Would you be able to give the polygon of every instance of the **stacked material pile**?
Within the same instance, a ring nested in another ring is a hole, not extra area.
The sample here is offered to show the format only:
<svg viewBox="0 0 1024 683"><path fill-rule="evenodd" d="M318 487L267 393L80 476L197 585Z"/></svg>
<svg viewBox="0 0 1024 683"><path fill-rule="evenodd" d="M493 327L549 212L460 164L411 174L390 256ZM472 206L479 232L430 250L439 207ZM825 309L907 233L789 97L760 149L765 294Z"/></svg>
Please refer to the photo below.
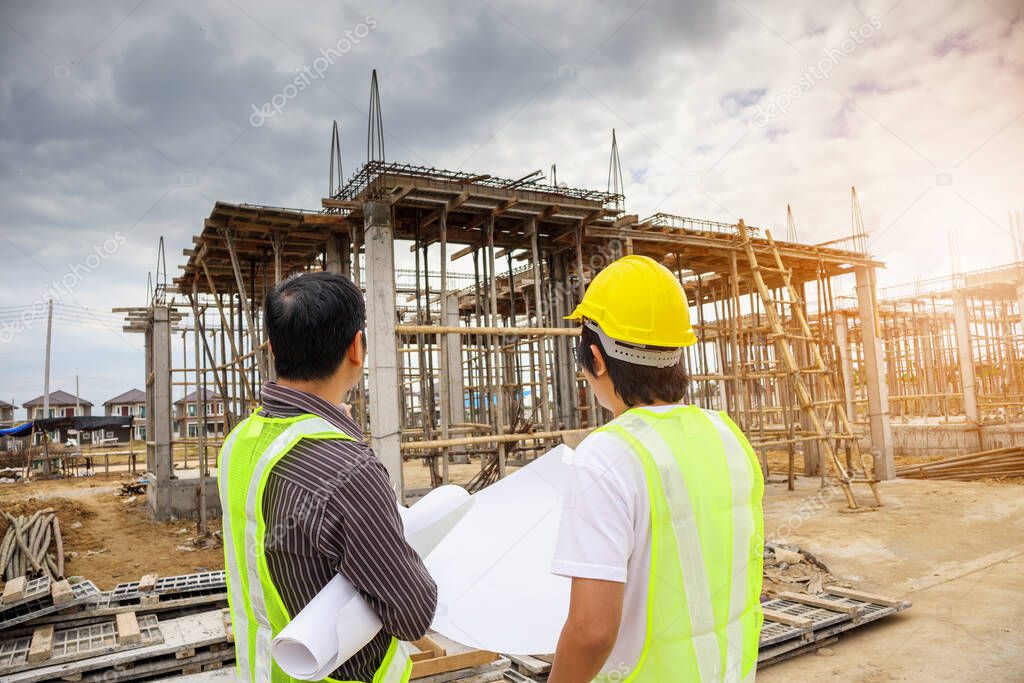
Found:
<svg viewBox="0 0 1024 683"><path fill-rule="evenodd" d="M983 451L977 453L897 468L896 473L897 477L910 478L952 480L967 481L991 478L1014 477L1024 477L1024 444Z"/></svg>
<svg viewBox="0 0 1024 683"><path fill-rule="evenodd" d="M0 511L8 526L0 545L0 571L3 579L9 581L19 577L33 578L43 576L53 579L61 578L64 574L64 553L59 521L53 509L47 508L26 516L13 516L4 511Z"/></svg>
<svg viewBox="0 0 1024 683"><path fill-rule="evenodd" d="M826 565L809 552L793 544L775 543L770 542L765 545L762 594L768 597L776 597L780 592L797 591L811 595L821 594L824 585L844 585L833 576Z"/></svg>
<svg viewBox="0 0 1024 683"><path fill-rule="evenodd" d="M233 662L234 654L229 618L226 608L226 583L223 571L170 577L144 576L138 581L120 584L111 591L101 591L90 581L55 581L46 575L29 580L23 576L6 582L0 602L0 679L7 683L29 683L54 680L103 681L107 683L148 679L158 676L178 676L220 668Z"/></svg>

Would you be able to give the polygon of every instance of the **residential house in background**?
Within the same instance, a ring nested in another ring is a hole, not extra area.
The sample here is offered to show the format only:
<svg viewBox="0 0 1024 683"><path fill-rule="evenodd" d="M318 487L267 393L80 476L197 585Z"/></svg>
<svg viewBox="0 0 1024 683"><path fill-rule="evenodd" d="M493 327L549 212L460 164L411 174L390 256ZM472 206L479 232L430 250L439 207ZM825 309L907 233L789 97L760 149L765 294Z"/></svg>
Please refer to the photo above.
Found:
<svg viewBox="0 0 1024 683"><path fill-rule="evenodd" d="M49 395L49 411L45 414L44 407L44 397L41 395L23 404L27 412L26 419L33 420L54 417L64 417L91 416L93 403L62 390L54 390ZM69 434L63 434L58 430L54 430L49 433L51 441L58 442L67 438ZM41 443L41 434L37 432L35 444Z"/></svg>
<svg viewBox="0 0 1024 683"><path fill-rule="evenodd" d="M104 402L104 414L108 416L132 416L136 418L133 429L132 440L146 441L146 392L136 389L131 389Z"/></svg>
<svg viewBox="0 0 1024 683"><path fill-rule="evenodd" d="M13 426L15 405L6 402L0 399L0 428Z"/></svg>
<svg viewBox="0 0 1024 683"><path fill-rule="evenodd" d="M174 402L173 432L176 438L194 438L198 437L199 421L198 415L199 409L198 397L200 392L194 391ZM207 436L223 437L225 433L224 428L224 404L220 395L216 392L205 390L204 394L206 407L206 432Z"/></svg>
<svg viewBox="0 0 1024 683"><path fill-rule="evenodd" d="M23 407L27 410L27 419L39 419L49 417L60 417L91 416L93 404L86 400L61 390L55 390L49 394L49 413L44 415L44 399L42 395L24 403Z"/></svg>

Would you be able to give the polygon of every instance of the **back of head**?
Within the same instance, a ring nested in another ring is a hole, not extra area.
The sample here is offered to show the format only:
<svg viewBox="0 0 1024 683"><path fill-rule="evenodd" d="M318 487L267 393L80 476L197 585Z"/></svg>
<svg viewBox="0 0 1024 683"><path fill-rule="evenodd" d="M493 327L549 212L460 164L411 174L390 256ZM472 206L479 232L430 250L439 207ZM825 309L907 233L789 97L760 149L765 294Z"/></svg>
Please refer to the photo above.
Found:
<svg viewBox="0 0 1024 683"><path fill-rule="evenodd" d="M268 295L265 305L265 323L273 353L275 368L279 377L283 379L306 381L325 380L332 376L341 364L346 351L354 341L357 332L365 328L365 304L361 291L347 277L324 272L299 274L278 284Z"/></svg>

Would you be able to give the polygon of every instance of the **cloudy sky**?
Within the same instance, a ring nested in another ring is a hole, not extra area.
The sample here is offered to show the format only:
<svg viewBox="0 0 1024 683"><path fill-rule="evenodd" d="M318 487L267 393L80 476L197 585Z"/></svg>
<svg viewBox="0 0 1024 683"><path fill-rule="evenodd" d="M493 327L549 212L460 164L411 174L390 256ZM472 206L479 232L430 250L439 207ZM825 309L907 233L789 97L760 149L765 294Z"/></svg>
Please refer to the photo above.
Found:
<svg viewBox="0 0 1024 683"><path fill-rule="evenodd" d="M45 321L28 312L55 298L53 387L72 391L78 374L84 396L97 404L143 381L142 338L122 334L110 307L143 304L159 236L165 236L172 275L216 199L315 209L326 190L331 120L340 121L346 175L364 161L369 70L379 69L388 160L517 177L557 162L559 183L605 189L611 128L617 129L629 212L645 216L657 211L774 227L785 235L785 204L792 204L801 241L820 242L850 234L850 186L857 185L873 253L890 267L879 275L883 285L942 275L950 270L949 236L954 234L964 270L1012 260L1007 213L1024 207L1024 3L1020 0L914 0L558 2L475 0L428 3L392 0L377 3L153 2L61 3L5 0L0 9L0 398L21 403L41 393Z"/></svg>

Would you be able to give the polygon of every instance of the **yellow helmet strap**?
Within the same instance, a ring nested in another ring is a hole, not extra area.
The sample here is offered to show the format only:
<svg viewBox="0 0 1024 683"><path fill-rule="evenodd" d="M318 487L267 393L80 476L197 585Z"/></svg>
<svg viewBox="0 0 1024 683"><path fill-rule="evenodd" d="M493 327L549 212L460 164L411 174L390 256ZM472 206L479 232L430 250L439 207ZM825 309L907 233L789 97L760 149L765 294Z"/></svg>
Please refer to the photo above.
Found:
<svg viewBox="0 0 1024 683"><path fill-rule="evenodd" d="M650 367L661 368L672 367L678 363L682 354L682 348L669 349L651 348L641 344L635 344L616 340L608 336L596 322L584 318L583 325L596 333L600 340L602 349L607 356L632 364Z"/></svg>

